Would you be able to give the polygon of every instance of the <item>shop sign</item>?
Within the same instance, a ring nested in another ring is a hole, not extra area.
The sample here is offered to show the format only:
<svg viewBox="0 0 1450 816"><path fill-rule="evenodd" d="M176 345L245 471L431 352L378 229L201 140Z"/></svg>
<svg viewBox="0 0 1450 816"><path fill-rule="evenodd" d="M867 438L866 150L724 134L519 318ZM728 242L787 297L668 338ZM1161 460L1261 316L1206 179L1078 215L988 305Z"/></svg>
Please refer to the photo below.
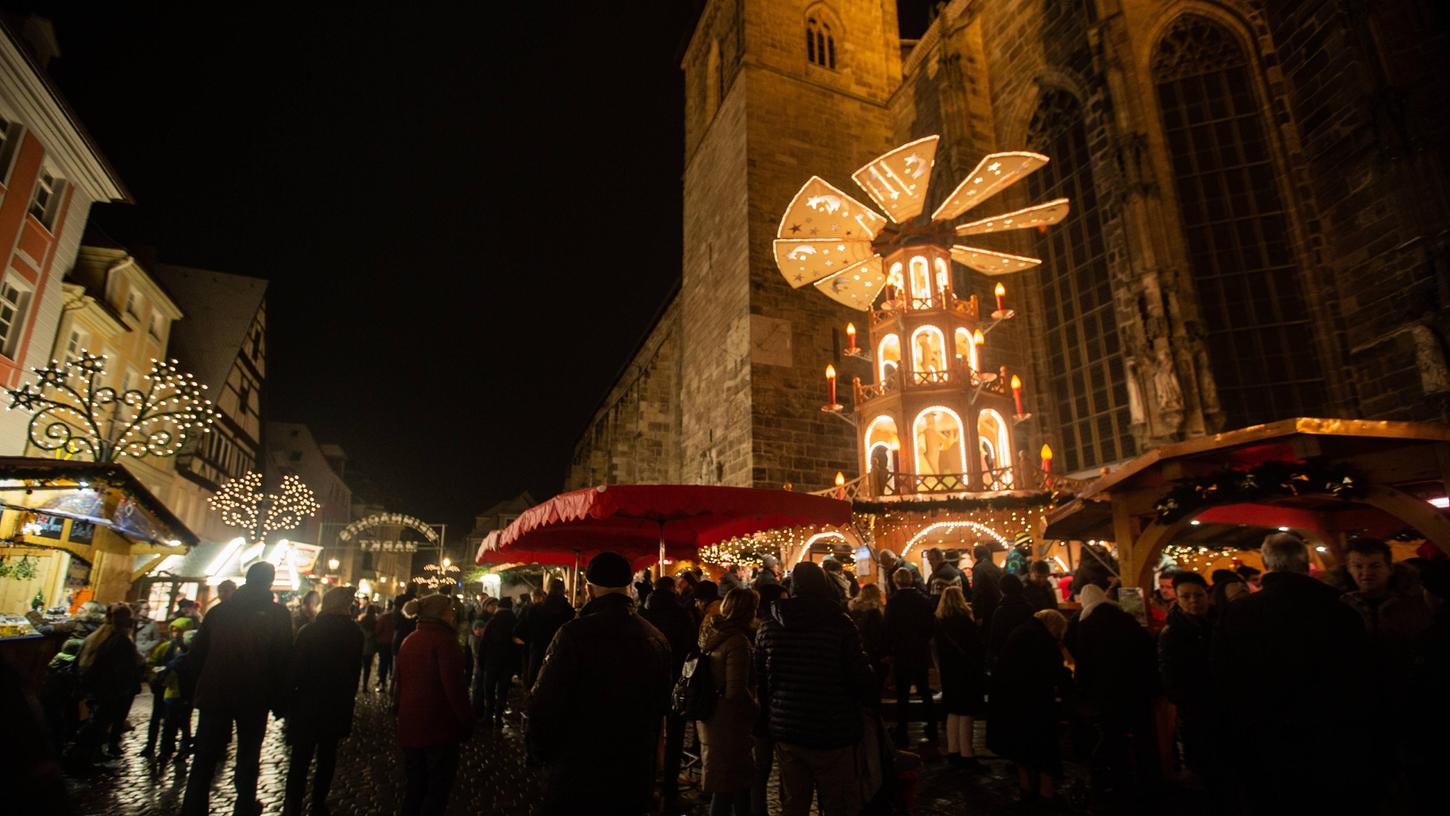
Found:
<svg viewBox="0 0 1450 816"><path fill-rule="evenodd" d="M405 552L410 553L417 552L417 542L392 539L359 539L358 544L361 551L366 552Z"/></svg>

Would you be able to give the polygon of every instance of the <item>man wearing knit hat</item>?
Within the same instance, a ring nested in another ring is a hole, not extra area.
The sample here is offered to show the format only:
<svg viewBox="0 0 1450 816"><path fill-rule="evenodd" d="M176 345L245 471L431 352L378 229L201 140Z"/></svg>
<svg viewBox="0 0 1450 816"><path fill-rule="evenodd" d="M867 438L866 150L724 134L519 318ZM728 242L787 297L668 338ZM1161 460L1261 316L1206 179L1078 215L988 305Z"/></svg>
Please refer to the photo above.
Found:
<svg viewBox="0 0 1450 816"><path fill-rule="evenodd" d="M591 559L585 573L589 600L576 619L561 626L550 645L528 700L527 747L532 758L544 764L547 776L543 813L576 813L641 814L651 809L656 750L662 719L668 708L671 688L671 651L665 636L637 614L628 590L633 575L630 563L620 554L605 551Z"/></svg>

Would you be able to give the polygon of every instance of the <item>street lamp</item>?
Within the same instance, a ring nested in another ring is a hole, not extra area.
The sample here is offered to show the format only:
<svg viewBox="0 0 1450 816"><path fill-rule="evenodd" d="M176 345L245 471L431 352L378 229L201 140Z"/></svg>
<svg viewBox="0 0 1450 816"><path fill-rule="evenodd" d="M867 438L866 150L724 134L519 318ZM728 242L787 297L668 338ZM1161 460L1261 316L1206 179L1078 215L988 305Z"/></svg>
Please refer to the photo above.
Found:
<svg viewBox="0 0 1450 816"><path fill-rule="evenodd" d="M336 557L329 559L328 564L329 570L336 572L340 566L340 562Z"/></svg>

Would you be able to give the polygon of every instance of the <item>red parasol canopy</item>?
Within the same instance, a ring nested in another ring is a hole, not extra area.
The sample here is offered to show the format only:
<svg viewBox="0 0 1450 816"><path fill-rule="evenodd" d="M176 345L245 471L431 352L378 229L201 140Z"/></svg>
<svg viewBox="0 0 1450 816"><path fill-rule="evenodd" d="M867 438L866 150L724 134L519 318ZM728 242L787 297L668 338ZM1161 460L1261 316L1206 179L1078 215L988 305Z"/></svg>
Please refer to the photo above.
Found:
<svg viewBox="0 0 1450 816"><path fill-rule="evenodd" d="M663 557L696 559L699 548L739 536L781 527L839 525L849 520L851 509L849 502L814 495L778 490L692 485L617 485L570 491L529 509L505 529L484 539L475 558L478 564L513 562L567 565L587 561L601 551L619 552L640 568Z"/></svg>

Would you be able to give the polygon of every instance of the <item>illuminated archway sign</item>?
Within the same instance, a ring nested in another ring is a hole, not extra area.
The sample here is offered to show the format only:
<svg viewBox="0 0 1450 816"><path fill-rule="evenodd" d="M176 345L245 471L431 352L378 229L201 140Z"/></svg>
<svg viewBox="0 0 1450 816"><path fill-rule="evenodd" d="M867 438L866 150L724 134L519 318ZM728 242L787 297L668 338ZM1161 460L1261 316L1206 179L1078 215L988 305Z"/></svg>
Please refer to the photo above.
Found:
<svg viewBox="0 0 1450 816"><path fill-rule="evenodd" d="M421 534L427 543L435 545L439 544L439 533L434 527L419 519L405 514L384 512L371 515L351 523L338 534L339 541L347 543L364 531L379 527L400 527L413 530ZM411 542L392 541L384 542L359 540L362 550L393 551L416 551L416 546Z"/></svg>
<svg viewBox="0 0 1450 816"><path fill-rule="evenodd" d="M1012 543L1004 535L981 523L970 521L946 521L931 524L924 528L911 538L901 553L903 560L916 543L929 534L940 529L968 528L992 538L1010 550Z"/></svg>

